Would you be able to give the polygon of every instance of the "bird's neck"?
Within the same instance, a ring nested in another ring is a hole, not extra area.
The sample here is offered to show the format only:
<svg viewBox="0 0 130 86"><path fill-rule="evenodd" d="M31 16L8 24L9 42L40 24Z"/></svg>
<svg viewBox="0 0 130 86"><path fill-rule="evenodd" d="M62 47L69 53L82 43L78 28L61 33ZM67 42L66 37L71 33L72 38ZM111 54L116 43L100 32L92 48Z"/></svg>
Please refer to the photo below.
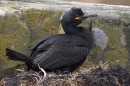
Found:
<svg viewBox="0 0 130 86"><path fill-rule="evenodd" d="M63 28L66 34L75 35L81 36L86 39L89 47L90 49L92 45L92 37L91 32L87 29L83 27L79 26L69 26L65 25L64 27L63 25Z"/></svg>
<svg viewBox="0 0 130 86"><path fill-rule="evenodd" d="M67 25L63 26L62 26L66 34L75 35L76 35L77 27L78 26L74 26Z"/></svg>

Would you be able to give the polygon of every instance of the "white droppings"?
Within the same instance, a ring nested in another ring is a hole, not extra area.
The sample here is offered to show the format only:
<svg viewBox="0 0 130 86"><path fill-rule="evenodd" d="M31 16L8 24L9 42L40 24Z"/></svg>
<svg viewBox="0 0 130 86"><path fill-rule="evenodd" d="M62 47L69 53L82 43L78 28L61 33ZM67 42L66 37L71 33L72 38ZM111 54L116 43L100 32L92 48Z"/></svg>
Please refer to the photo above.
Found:
<svg viewBox="0 0 130 86"><path fill-rule="evenodd" d="M24 45L27 45L25 42Z"/></svg>
<svg viewBox="0 0 130 86"><path fill-rule="evenodd" d="M121 43L122 45L126 45L127 44L126 41L126 37L127 36L123 35L120 37Z"/></svg>
<svg viewBox="0 0 130 86"><path fill-rule="evenodd" d="M0 16L5 16L5 11L1 10L0 11Z"/></svg>
<svg viewBox="0 0 130 86"><path fill-rule="evenodd" d="M65 14L64 12L60 18L60 21L63 17L64 13Z"/></svg>
<svg viewBox="0 0 130 86"><path fill-rule="evenodd" d="M10 46L13 48L11 49L14 49L14 45Z"/></svg>

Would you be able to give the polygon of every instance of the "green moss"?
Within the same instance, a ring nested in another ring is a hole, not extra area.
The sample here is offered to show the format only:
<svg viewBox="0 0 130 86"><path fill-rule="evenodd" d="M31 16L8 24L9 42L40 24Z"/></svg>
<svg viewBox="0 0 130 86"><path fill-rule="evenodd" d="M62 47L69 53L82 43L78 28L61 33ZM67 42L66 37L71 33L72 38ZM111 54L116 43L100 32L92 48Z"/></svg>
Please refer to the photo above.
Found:
<svg viewBox="0 0 130 86"><path fill-rule="evenodd" d="M22 54L27 54L27 52L26 52L28 49L30 35L29 33L22 24L19 23L23 23L19 20L19 16L18 16L14 14L15 15L8 15L5 17L0 17L0 27L1 25L0 30L0 65L1 63L0 67L1 69L4 68L11 67L19 63L17 62L7 60L7 57L5 55L5 50L7 47L18 51L24 53Z"/></svg>
<svg viewBox="0 0 130 86"><path fill-rule="evenodd" d="M125 45L122 45L122 43L120 39L121 36L124 35L123 29L124 27L122 23L120 23L120 25L118 25L119 23L116 25L114 22L114 20L109 20L109 23L108 21L106 22L99 22L99 20L95 20L94 24L95 26L96 27L101 29L104 30L104 31L107 35L109 39L107 44L107 48L105 50L101 50L99 47L94 45L94 46L90 53L90 57L91 59L89 60L95 60L96 58L96 61L100 61L101 60L109 62L111 64L115 64L118 60L118 64L119 63L124 66L125 64L128 60L128 51L125 47Z"/></svg>
<svg viewBox="0 0 130 86"><path fill-rule="evenodd" d="M23 15L24 17L24 21L29 29L30 29L31 35L31 46L35 44L37 41L38 40L40 40L49 35L57 34L59 29L60 21L59 22L60 17L62 14L63 13L59 11L47 10L39 10L30 9L26 10L22 10Z"/></svg>
<svg viewBox="0 0 130 86"><path fill-rule="evenodd" d="M63 29L61 23L60 26L58 27L60 27L58 31L58 34L65 34L64 30Z"/></svg>

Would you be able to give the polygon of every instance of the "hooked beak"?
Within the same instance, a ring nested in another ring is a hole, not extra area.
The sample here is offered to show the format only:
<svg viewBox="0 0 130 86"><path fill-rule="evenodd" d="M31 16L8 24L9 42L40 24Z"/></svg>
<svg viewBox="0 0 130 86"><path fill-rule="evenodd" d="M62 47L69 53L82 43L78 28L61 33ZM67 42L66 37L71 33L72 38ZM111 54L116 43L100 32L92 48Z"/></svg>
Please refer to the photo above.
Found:
<svg viewBox="0 0 130 86"><path fill-rule="evenodd" d="M97 14L93 14L89 15L85 14L85 15L78 17L74 18L77 20L83 20L87 18L93 17L97 17L98 15Z"/></svg>

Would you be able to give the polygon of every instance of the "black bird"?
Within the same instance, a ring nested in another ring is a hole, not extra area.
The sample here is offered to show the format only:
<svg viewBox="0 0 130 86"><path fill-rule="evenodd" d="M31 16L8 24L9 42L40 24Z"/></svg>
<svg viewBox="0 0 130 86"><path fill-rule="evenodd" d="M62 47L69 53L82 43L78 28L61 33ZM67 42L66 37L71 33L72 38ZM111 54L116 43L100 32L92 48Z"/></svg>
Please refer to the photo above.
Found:
<svg viewBox="0 0 130 86"><path fill-rule="evenodd" d="M29 56L26 56L22 54L15 51L11 50L7 48L6 50L6 54L8 57L8 59L25 62L28 68L28 69L32 69L36 71L39 71L38 63L40 66L40 67L47 71L56 71L58 70L64 73L68 72L66 73L72 72L82 65L86 59L86 57L88 54L92 46L92 39L91 32L87 29L92 29L90 28L86 29L86 28L79 26L78 25L85 19L90 17L94 17L98 16L96 14L90 15L85 15L83 11L79 8L72 8L62 16L61 21L62 26L65 32L65 34L60 34L51 36L44 39L39 42L30 49L31 52L30 52Z"/></svg>

